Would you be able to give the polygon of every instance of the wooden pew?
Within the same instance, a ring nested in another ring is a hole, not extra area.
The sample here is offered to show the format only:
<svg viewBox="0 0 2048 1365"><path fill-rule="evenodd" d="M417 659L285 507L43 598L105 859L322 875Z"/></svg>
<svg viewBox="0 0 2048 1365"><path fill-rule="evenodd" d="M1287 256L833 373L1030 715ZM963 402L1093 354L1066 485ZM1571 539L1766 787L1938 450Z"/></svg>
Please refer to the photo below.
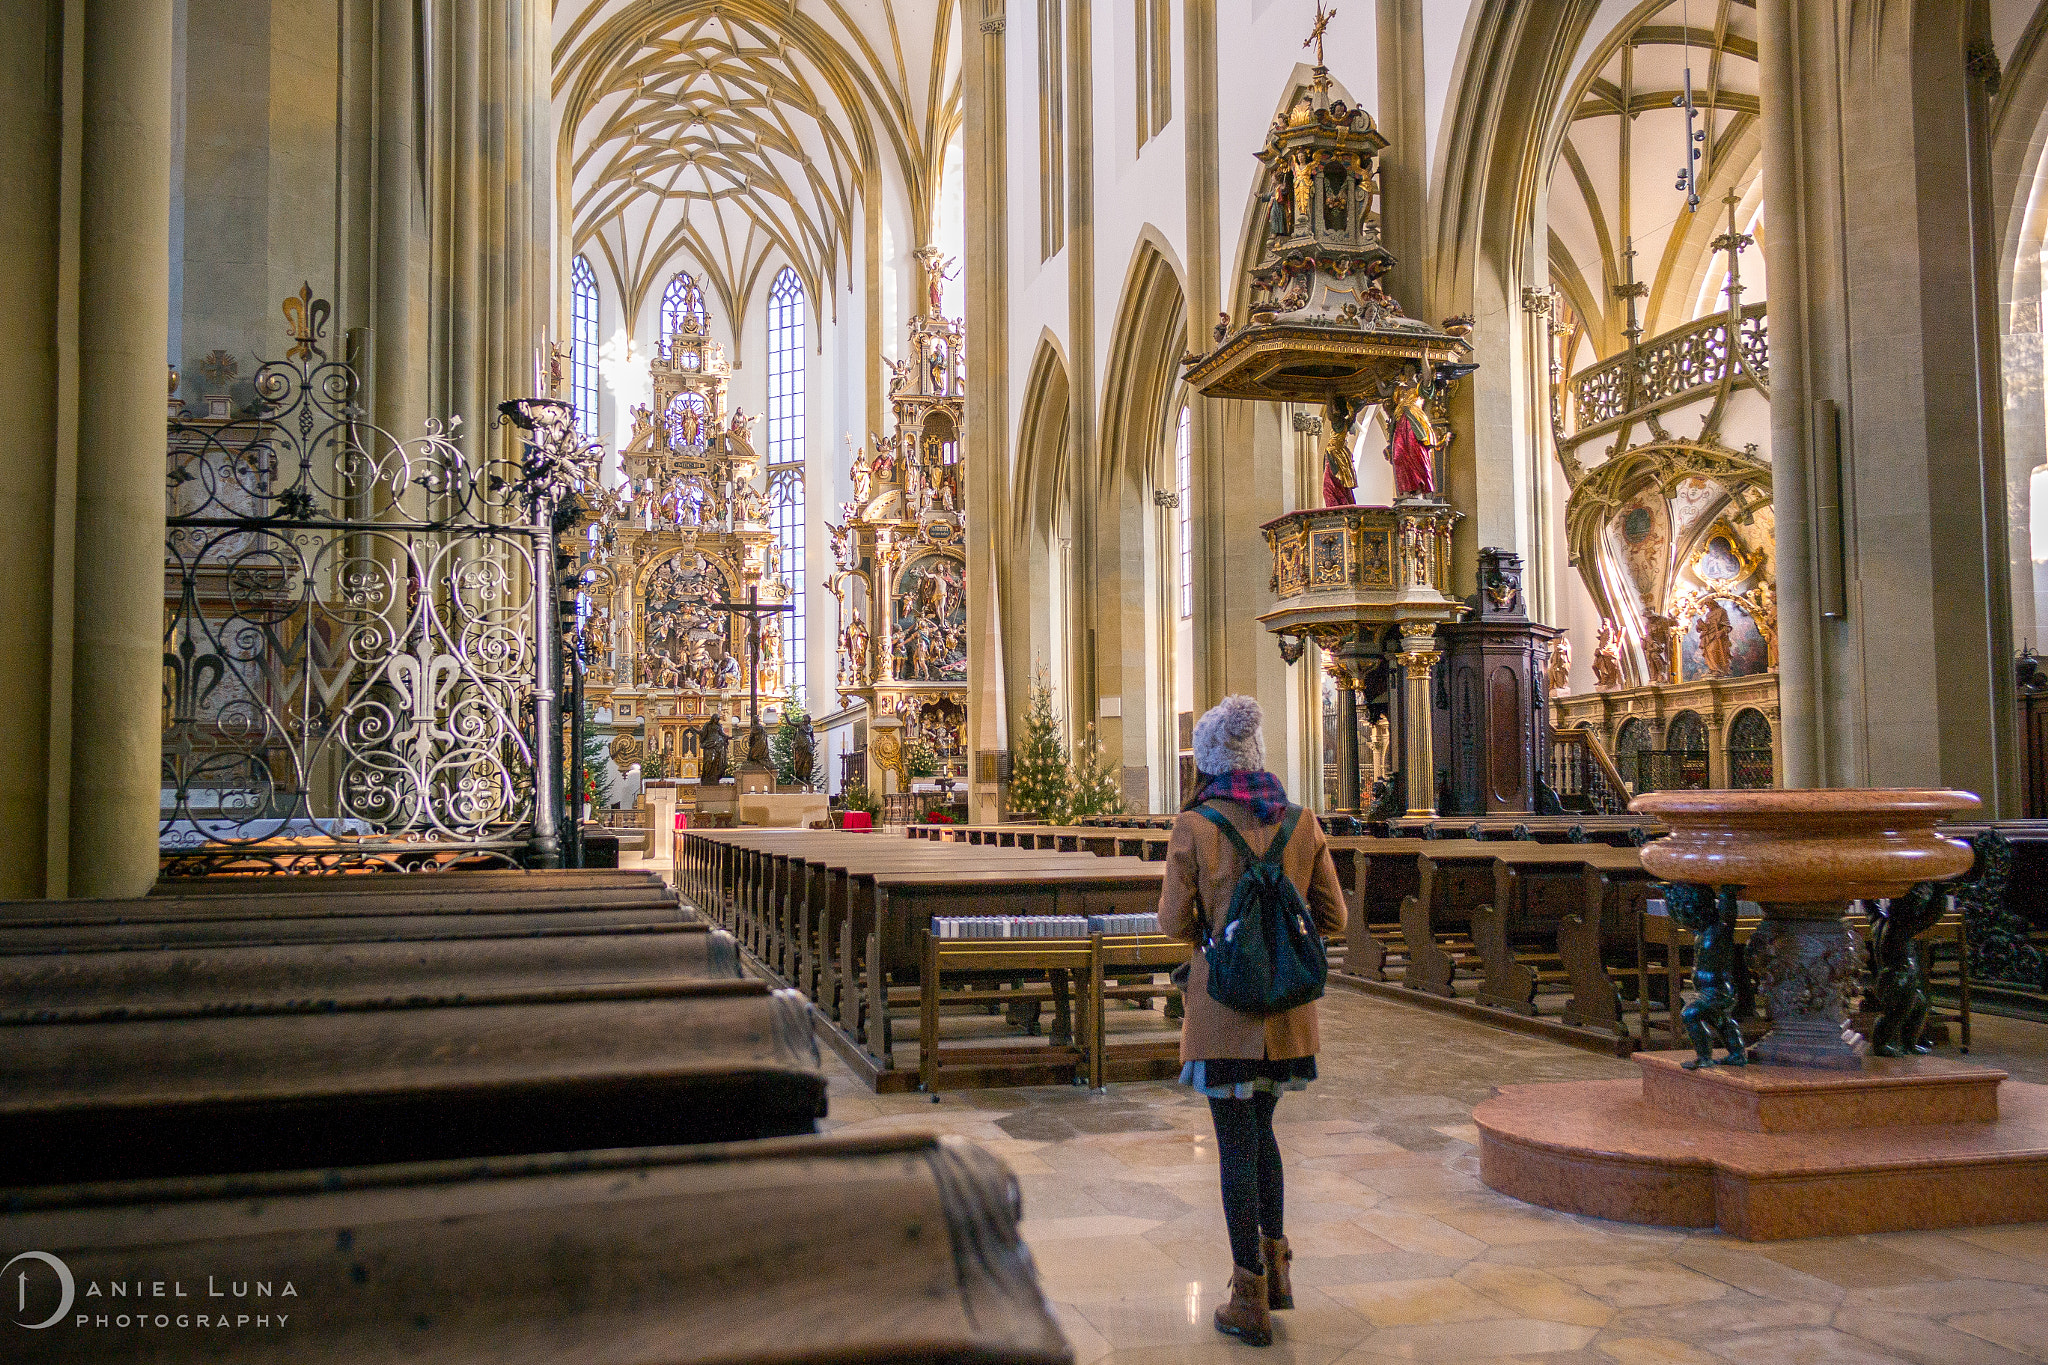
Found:
<svg viewBox="0 0 2048 1365"><path fill-rule="evenodd" d="M1160 868L1136 860L1013 848L1005 851L961 844L824 831L692 831L683 837L690 885L758 958L812 995L868 1067L877 1072L895 1069L890 987L895 983L920 996L928 926L932 917L1123 913L1156 909Z"/></svg>
<svg viewBox="0 0 2048 1365"><path fill-rule="evenodd" d="M74 1317L41 1332L7 1326L11 1361L197 1365L228 1358L334 1365L384 1361L603 1361L613 1365L817 1365L891 1361L1071 1365L1072 1353L1047 1308L1019 1235L1017 1181L998 1159L955 1137L792 1138L723 1146L632 1150L13 1192L0 1224L5 1241L61 1257L75 1281ZM160 1283L167 1298L84 1298L85 1285ZM54 1275L21 1286L36 1319L57 1308ZM247 1316L229 1331L190 1322L199 1314ZM209 1284L227 1293L239 1281L249 1297L208 1298Z"/></svg>
<svg viewBox="0 0 2048 1365"><path fill-rule="evenodd" d="M24 1184L264 1170L751 1138L810 1131L824 1112L824 1084L805 1002L758 981L706 981L652 985L614 985L408 998L334 998L224 1017L195 1011L130 1021L50 1012L47 1022L0 1024L0 1148L12 1156L10 1178Z"/></svg>
<svg viewBox="0 0 2048 1365"><path fill-rule="evenodd" d="M541 888L661 887L660 874L642 869L585 869L510 870L494 869L404 874L307 875L297 874L164 879L155 883L150 896L182 900L205 896L253 896L265 898L284 893L402 895L427 896Z"/></svg>
<svg viewBox="0 0 2048 1365"><path fill-rule="evenodd" d="M617 934L685 925L691 920L679 906L655 909L351 916L213 918L159 922L132 922L118 918L55 918L18 924L0 922L0 955L79 950L149 949L207 945L453 940Z"/></svg>
<svg viewBox="0 0 2048 1365"><path fill-rule="evenodd" d="M1591 842L1626 847L1666 833L1661 824L1641 816L1579 813L1563 815L1510 814L1506 815L1402 817L1385 822L1390 836L1445 839L1516 839L1542 843Z"/></svg>
<svg viewBox="0 0 2048 1365"><path fill-rule="evenodd" d="M1572 994L1563 1009L1563 1022L1624 1036L1619 997L1606 968L1610 954L1624 967L1640 932L1640 916L1653 878L1642 867L1639 850L1596 844L1517 845L1494 859L1492 898L1473 913L1474 940L1486 969L1478 995L1482 1003L1534 1016L1538 973L1516 958L1515 945L1535 939L1555 947Z"/></svg>
<svg viewBox="0 0 2048 1365"><path fill-rule="evenodd" d="M0 955L0 1022L27 1021L47 1011L145 1014L200 1009L226 1012L348 996L452 996L468 991L539 990L566 984L591 985L741 976L737 944L729 933L704 924L645 926L631 933L468 940L208 945L121 951L77 951Z"/></svg>
<svg viewBox="0 0 2048 1365"><path fill-rule="evenodd" d="M0 902L0 926L30 926L51 921L154 924L159 925L230 919L499 914L514 911L680 910L676 892L658 883L611 887L542 886L434 895L366 892L340 893L294 889L267 896L214 894L192 897L151 896L133 899L19 901Z"/></svg>

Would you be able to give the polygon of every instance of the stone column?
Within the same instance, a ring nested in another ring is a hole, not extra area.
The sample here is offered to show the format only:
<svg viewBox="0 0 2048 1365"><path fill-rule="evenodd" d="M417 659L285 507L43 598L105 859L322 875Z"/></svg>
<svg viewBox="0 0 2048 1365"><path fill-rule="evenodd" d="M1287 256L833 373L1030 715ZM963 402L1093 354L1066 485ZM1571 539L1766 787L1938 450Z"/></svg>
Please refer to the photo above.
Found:
<svg viewBox="0 0 2048 1365"><path fill-rule="evenodd" d="M1762 117L1772 353L1772 413L1783 727L1775 737L1791 786L1953 786L1978 792L1996 816L2019 812L1996 297L1985 130L1994 60L1969 0L1936 0L1895 14L1856 0L1758 0L1762 88L1798 96L1764 100Z"/></svg>
<svg viewBox="0 0 2048 1365"><path fill-rule="evenodd" d="M1718 789L1724 789L1732 785L1727 744L1727 729L1724 713L1717 710L1701 716L1706 729L1708 764L1708 787Z"/></svg>
<svg viewBox="0 0 2048 1365"><path fill-rule="evenodd" d="M1377 0L1377 126L1390 143L1379 158L1383 242L1399 266L1390 277L1391 290L1411 317L1432 317L1427 307L1428 277L1425 267L1426 216L1428 210L1427 117L1422 0Z"/></svg>
<svg viewBox="0 0 2048 1365"><path fill-rule="evenodd" d="M65 425L59 402L60 350L61 164L64 147L64 72L55 62L63 53L62 0L9 0L4 9L10 41L0 51L0 184L0 238L10 245L0 256L0 410L8 413L4 451L0 454L9 491L0 508L0 639L0 713L8 719L0 729L0 899L34 898L45 895L52 754L52 614L60 431Z"/></svg>
<svg viewBox="0 0 2048 1365"><path fill-rule="evenodd" d="M140 896L155 879L157 865L163 617L166 352L168 345L172 6L170 0L87 0L84 11L79 238L79 437L74 615L69 895Z"/></svg>
<svg viewBox="0 0 2048 1365"><path fill-rule="evenodd" d="M1000 789L993 779L982 782L981 755L992 757L1008 747L1003 618L1010 605L1006 554L999 548L995 528L1010 526L1008 487L1008 282L1005 18L1004 0L967 0L963 64L966 200L980 207L966 225L964 276L967 298L967 349L977 368L967 392L965 439L967 505L974 511L967 524L967 602L969 639L968 720L970 819L980 824L998 819Z"/></svg>
<svg viewBox="0 0 2048 1365"><path fill-rule="evenodd" d="M1333 809L1356 814L1360 809L1359 757L1357 741L1358 721L1356 680L1350 666L1331 658L1324 666L1337 686L1337 733L1335 737L1337 789L1332 795Z"/></svg>
<svg viewBox="0 0 2048 1365"><path fill-rule="evenodd" d="M1403 711L1404 733L1401 765L1405 775L1409 818L1435 816L1435 768L1432 732L1433 716L1430 695L1431 669L1441 658L1433 628L1415 632L1403 632L1400 661L1404 668Z"/></svg>

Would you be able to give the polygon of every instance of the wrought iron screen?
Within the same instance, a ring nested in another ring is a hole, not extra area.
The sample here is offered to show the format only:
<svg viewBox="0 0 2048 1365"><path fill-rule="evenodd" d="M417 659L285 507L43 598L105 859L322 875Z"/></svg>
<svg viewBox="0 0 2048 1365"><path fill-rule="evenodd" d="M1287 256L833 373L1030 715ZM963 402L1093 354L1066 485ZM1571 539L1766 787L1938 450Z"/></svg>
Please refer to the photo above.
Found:
<svg viewBox="0 0 2048 1365"><path fill-rule="evenodd" d="M284 360L265 363L255 377L256 402L240 415L216 398L207 417L173 416L168 447L161 843L165 875L194 875L231 865L256 870L335 870L366 865L405 868L520 863L536 828L534 695L545 674L535 597L550 531L528 497L531 470L480 429L464 446L459 417L406 444L366 422L357 372L321 349L329 307L305 291L284 305L293 343Z"/></svg>

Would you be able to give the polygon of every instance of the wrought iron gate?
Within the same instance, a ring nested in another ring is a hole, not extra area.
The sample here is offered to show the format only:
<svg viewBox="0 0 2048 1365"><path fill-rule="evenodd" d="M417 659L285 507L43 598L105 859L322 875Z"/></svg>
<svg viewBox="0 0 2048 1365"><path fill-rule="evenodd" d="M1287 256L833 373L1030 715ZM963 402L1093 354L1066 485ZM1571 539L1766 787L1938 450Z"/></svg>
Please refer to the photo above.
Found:
<svg viewBox="0 0 2048 1365"><path fill-rule="evenodd" d="M302 871L521 864L553 848L555 800L534 773L549 769L550 748L541 741L554 697L550 577L554 510L531 445L511 456L482 429L463 442L459 417L406 444L366 421L357 371L322 349L328 306L305 291L284 305L293 344L284 360L265 363L254 378L255 402L237 415L217 396L205 416L174 416L169 427L160 848L167 877L226 869Z"/></svg>

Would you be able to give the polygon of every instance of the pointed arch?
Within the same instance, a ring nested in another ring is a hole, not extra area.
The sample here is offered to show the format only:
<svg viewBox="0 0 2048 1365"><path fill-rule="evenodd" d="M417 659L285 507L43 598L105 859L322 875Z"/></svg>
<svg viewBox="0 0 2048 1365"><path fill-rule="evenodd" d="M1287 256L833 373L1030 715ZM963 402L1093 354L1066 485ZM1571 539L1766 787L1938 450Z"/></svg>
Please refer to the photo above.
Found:
<svg viewBox="0 0 2048 1365"><path fill-rule="evenodd" d="M1108 349L1097 447L1100 464L1093 477L1088 569L1092 582L1117 588L1092 594L1090 619L1100 691L1120 699L1119 716L1103 721L1105 749L1120 756L1128 799L1135 799L1142 781L1145 802L1156 809L1175 805L1178 594L1177 513L1157 495L1176 488L1173 442L1185 389L1178 372L1188 333L1183 275L1161 236L1149 223L1134 245Z"/></svg>
<svg viewBox="0 0 2048 1365"><path fill-rule="evenodd" d="M1053 685L1055 709L1070 735L1078 705L1078 643L1073 582L1074 483L1070 452L1070 384L1067 362L1056 337L1047 331L1040 338L1025 382L1017 440L1016 490L1009 548L1012 581L1032 585L1031 591L1005 603L1003 658L1011 734L1021 734L1033 684L1042 672Z"/></svg>

